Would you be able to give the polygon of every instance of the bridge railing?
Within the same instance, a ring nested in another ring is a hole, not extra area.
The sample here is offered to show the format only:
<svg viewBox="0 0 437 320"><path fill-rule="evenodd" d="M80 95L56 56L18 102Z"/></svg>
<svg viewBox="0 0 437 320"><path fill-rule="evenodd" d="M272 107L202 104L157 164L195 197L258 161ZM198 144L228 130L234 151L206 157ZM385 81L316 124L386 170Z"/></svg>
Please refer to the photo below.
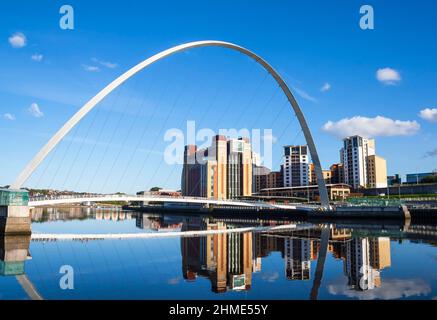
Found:
<svg viewBox="0 0 437 320"><path fill-rule="evenodd" d="M216 199L212 199L201 197L171 196L173 195L162 195L151 193L146 193L142 195L114 194L101 194L86 193L82 194L60 195L56 195L34 196L29 198L29 201L33 202L44 201L56 200L81 199L88 200L91 202L95 199L100 199L97 201L101 201L106 198L110 201L117 201L118 198L121 201L128 201L125 199L129 197L129 201L136 201L140 202L149 199L154 198L150 201L161 199L163 200L174 199L186 200L209 201L222 201L231 204L235 204L242 203L251 204L254 206L266 207L264 206L271 204L271 203L258 200L250 200L228 199L220 200ZM310 205L307 203L293 203L292 205L310 207L319 207L316 205ZM279 203L275 205L285 205Z"/></svg>
<svg viewBox="0 0 437 320"><path fill-rule="evenodd" d="M87 194L60 195L53 196L51 195L39 196L34 196L29 198L29 201L42 201L51 200L74 199L90 199L103 198L114 199L121 198L119 199L128 198L132 198L137 199L140 201L145 198L163 199L167 199L171 198L173 199L190 200L198 200L205 201L203 200L216 201L220 201L220 200L201 197L172 196L170 195L158 195L153 193L141 195L115 194L92 194L87 193ZM237 203L266 203L259 201L253 201L233 199L226 199L222 201Z"/></svg>

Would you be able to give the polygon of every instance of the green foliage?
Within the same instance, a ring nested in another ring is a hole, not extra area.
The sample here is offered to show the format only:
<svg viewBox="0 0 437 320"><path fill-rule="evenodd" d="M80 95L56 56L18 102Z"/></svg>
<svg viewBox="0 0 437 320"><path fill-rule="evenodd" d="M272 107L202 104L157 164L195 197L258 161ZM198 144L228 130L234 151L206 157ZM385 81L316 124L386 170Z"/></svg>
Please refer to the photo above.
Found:
<svg viewBox="0 0 437 320"><path fill-rule="evenodd" d="M149 190L152 192L156 192L162 190L162 188L160 187L153 187Z"/></svg>

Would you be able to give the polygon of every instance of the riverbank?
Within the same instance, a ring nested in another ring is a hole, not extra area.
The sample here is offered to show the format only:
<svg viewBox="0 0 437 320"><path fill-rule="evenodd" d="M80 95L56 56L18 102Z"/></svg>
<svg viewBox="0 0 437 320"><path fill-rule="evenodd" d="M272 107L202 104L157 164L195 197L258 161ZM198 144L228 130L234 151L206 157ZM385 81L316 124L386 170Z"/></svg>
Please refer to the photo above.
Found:
<svg viewBox="0 0 437 320"><path fill-rule="evenodd" d="M202 215L220 215L249 218L272 217L282 219L327 219L334 220L338 219L375 220L397 220L402 221L411 219L415 219L437 221L437 208L425 209L398 207L343 207L325 211L294 209L296 210L275 208L276 209L266 209L240 208L236 209L211 207L207 208L177 207L173 206L169 207L163 206L123 206L123 209L139 212L156 213L189 214Z"/></svg>

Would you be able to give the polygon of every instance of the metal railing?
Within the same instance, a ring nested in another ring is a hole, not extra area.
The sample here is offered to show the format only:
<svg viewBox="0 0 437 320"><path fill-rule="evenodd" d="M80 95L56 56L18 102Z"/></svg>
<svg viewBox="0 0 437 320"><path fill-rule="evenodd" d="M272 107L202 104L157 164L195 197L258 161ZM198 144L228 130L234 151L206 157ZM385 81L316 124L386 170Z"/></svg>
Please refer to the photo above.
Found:
<svg viewBox="0 0 437 320"><path fill-rule="evenodd" d="M259 201L231 199L226 199L222 200L199 197L174 196L170 195L161 195L152 192L141 195L113 194L94 194L90 193L66 195L56 195L34 196L29 198L29 202L35 202L55 200L82 199L89 199L91 203L93 199L98 199L98 201L103 201L107 199L112 202L118 200L126 202L133 202L137 201L140 202L145 200L151 202L155 200L163 200L163 201L171 199L180 200L183 202L188 202L191 200L203 202L207 203L212 202L217 202L225 204L237 205L242 203L251 205L255 207L260 207L264 208L268 207L293 206L304 206L307 208L318 208L320 205L304 203L294 203L290 204L276 203L273 204L269 202Z"/></svg>

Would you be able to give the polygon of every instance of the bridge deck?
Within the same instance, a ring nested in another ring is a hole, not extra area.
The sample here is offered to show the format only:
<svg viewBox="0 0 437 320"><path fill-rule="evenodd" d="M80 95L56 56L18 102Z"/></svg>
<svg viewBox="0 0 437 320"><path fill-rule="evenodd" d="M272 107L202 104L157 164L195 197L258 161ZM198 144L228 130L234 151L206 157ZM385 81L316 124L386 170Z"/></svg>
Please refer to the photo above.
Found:
<svg viewBox="0 0 437 320"><path fill-rule="evenodd" d="M97 195L95 196L71 196L55 198L31 198L28 205L32 207L82 203L97 202L143 202L166 203L194 204L203 205L215 205L231 207L248 207L264 209L277 209L304 210L313 210L319 207L315 205L292 204L274 204L258 201L224 200L220 200L204 198L186 197L177 197L148 195L143 196L123 195Z"/></svg>

